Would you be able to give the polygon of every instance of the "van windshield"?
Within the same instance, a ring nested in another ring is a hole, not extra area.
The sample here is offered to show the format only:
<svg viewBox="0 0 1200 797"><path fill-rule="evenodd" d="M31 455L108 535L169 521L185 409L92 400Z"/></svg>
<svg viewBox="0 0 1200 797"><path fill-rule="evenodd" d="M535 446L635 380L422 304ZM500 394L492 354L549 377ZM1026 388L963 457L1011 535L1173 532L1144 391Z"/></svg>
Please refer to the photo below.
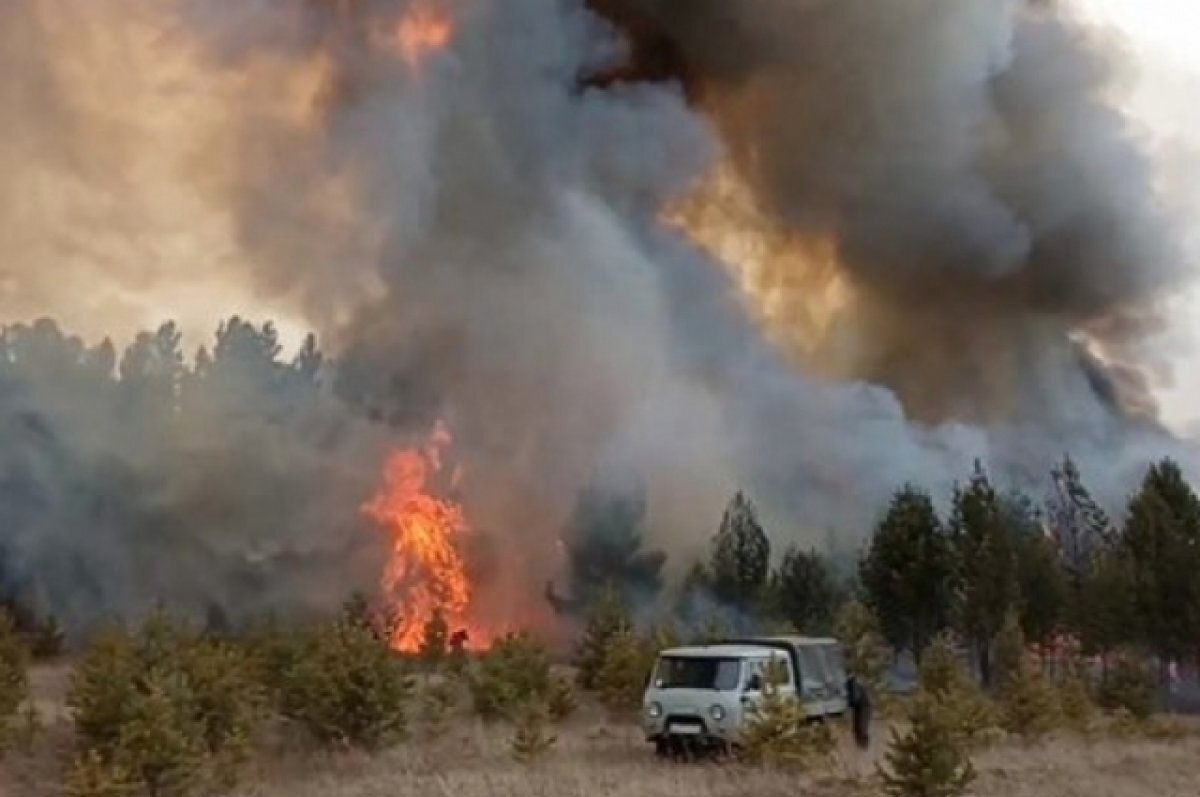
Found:
<svg viewBox="0 0 1200 797"><path fill-rule="evenodd" d="M724 691L735 690L739 684L742 660L734 658L704 657L660 657L655 673L655 686L660 689L708 689Z"/></svg>

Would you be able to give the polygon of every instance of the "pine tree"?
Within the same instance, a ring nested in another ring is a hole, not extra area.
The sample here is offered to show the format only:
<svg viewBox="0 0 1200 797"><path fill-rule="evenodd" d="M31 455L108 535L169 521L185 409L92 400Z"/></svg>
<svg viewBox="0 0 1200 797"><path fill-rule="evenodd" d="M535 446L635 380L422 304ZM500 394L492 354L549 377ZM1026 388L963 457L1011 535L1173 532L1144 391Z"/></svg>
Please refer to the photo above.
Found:
<svg viewBox="0 0 1200 797"><path fill-rule="evenodd" d="M973 686L970 682L969 677L959 660L952 637L944 633L934 639L920 665L918 675L921 690L940 699L953 692L969 689Z"/></svg>
<svg viewBox="0 0 1200 797"><path fill-rule="evenodd" d="M683 642L682 636L674 624L670 620L656 623L649 628L646 634L647 643L655 652L680 646Z"/></svg>
<svg viewBox="0 0 1200 797"><path fill-rule="evenodd" d="M662 588L662 571L667 555L660 550L644 550L646 503L643 486L639 482L617 488L609 484L594 483L581 491L563 537L566 549L570 596L565 599L554 596L551 585L548 594L557 609L572 612L587 611L590 606L612 590L625 602L652 601Z"/></svg>
<svg viewBox="0 0 1200 797"><path fill-rule="evenodd" d="M435 668L444 662L449 652L450 629L444 611L440 607L435 609L430 617L423 626L421 639L418 654L420 658L427 666Z"/></svg>
<svg viewBox="0 0 1200 797"><path fill-rule="evenodd" d="M1061 711L1057 693L1053 686L1044 676L1040 668L1032 666L1026 654L1025 639L1016 613L1010 613L995 643L995 670L1000 699L1000 719L1005 730L1028 739L1040 738L1059 724Z"/></svg>
<svg viewBox="0 0 1200 797"><path fill-rule="evenodd" d="M1126 712L1137 721L1144 721L1152 714L1154 706L1154 677L1144 660L1133 651L1125 651L1115 659L1102 679L1098 693L1098 703L1105 709Z"/></svg>
<svg viewBox="0 0 1200 797"><path fill-rule="evenodd" d="M1063 716L1059 695L1052 682L1037 668L1024 664L1009 681L1001 695L1000 710L1000 720L1004 730L1028 740L1040 739L1061 725Z"/></svg>
<svg viewBox="0 0 1200 797"><path fill-rule="evenodd" d="M577 669L577 682L583 690L592 690L596 688L596 680L601 668L611 639L618 634L631 631L633 626L628 610L615 589L609 589L601 593L589 609L585 628L576 647L574 662Z"/></svg>
<svg viewBox="0 0 1200 797"><path fill-rule="evenodd" d="M685 575L678 588L675 603L675 614L688 628L694 628L710 618L712 603L712 579L704 562L694 562Z"/></svg>
<svg viewBox="0 0 1200 797"><path fill-rule="evenodd" d="M640 706L653 659L647 648L632 630L626 629L615 634L608 639L600 669L596 676L596 687L606 708L615 716L634 716Z"/></svg>
<svg viewBox="0 0 1200 797"><path fill-rule="evenodd" d="M1067 577L1052 541L1042 533L1040 527L1035 525L1020 533L1016 541L1020 605L1020 626L1026 637L1044 651L1066 623L1069 597Z"/></svg>
<svg viewBox="0 0 1200 797"><path fill-rule="evenodd" d="M866 602L878 618L884 635L895 650L910 650L918 658L935 635L949 625L954 601L954 559L951 541L938 517L929 494L907 485L894 495L887 512L877 527L866 555L860 564L859 575Z"/></svg>
<svg viewBox="0 0 1200 797"><path fill-rule="evenodd" d="M714 612L706 616L700 626L691 636L688 644L702 645L715 644L727 639L732 635L732 630L724 617L720 613Z"/></svg>
<svg viewBox="0 0 1200 797"><path fill-rule="evenodd" d="M1058 700L1064 720L1068 727L1085 734L1091 732L1095 710L1093 698L1086 679L1078 669L1072 669L1060 680Z"/></svg>
<svg viewBox="0 0 1200 797"><path fill-rule="evenodd" d="M511 743L511 752L514 759L521 763L531 764L543 757L555 744L558 739L547 731L547 710L539 701L529 701L518 713L518 717Z"/></svg>
<svg viewBox="0 0 1200 797"><path fill-rule="evenodd" d="M478 714L486 720L513 719L520 707L532 700L544 700L550 689L552 670L548 652L537 640L525 633L507 635L496 642L480 662L470 684L474 705Z"/></svg>
<svg viewBox="0 0 1200 797"><path fill-rule="evenodd" d="M1116 535L1108 517L1083 484L1081 476L1075 462L1068 456L1059 467L1052 470L1053 491L1047 503L1047 518L1063 562L1076 589L1087 575L1097 550L1112 543Z"/></svg>
<svg viewBox="0 0 1200 797"><path fill-rule="evenodd" d="M170 677L152 674L144 690L138 693L129 709L129 718L121 728L114 761L119 770L131 773L145 788L148 794L154 796L181 792L199 777L204 758L200 728L186 710L186 698L173 693L187 688L185 683Z"/></svg>
<svg viewBox="0 0 1200 797"><path fill-rule="evenodd" d="M739 491L727 506L719 528L714 538L709 570L714 594L718 600L744 614L754 612L763 596L768 583L771 550L769 540L758 519L757 511L752 502Z"/></svg>
<svg viewBox="0 0 1200 797"><path fill-rule="evenodd" d="M995 491L981 463L977 463L968 487L956 489L951 527L955 545L960 589L959 626L962 635L972 646L985 687L992 685L991 642L1000 629L1009 610L1017 604L1019 593L1014 538L1010 525L1012 516Z"/></svg>
<svg viewBox="0 0 1200 797"><path fill-rule="evenodd" d="M403 736L407 728L407 707L414 685L404 665L394 657L390 649L362 624L343 620L315 627L302 641L302 650L284 675L281 687L281 708L284 716L298 723L324 744L376 750Z"/></svg>
<svg viewBox="0 0 1200 797"><path fill-rule="evenodd" d="M842 643L848 672L855 677L868 691L876 703L885 696L885 679L890 658L886 643L879 629L878 622L867 606L853 599L844 605L838 616L837 627L837 637Z"/></svg>
<svg viewBox="0 0 1200 797"><path fill-rule="evenodd" d="M884 765L878 769L884 785L884 792L891 797L955 797L964 793L975 779L976 774L965 745L935 699L928 696L920 696L911 703L909 715L910 727L904 734L894 730Z"/></svg>
<svg viewBox="0 0 1200 797"><path fill-rule="evenodd" d="M815 550L807 553L794 547L786 552L771 581L771 591L776 610L789 622L794 630L813 635L829 633L834 625L838 592L836 583L827 563Z"/></svg>
<svg viewBox="0 0 1200 797"><path fill-rule="evenodd" d="M551 679L546 703L550 718L556 722L562 722L574 714L578 707L578 699L571 680L567 677L560 675L554 675Z"/></svg>
<svg viewBox="0 0 1200 797"><path fill-rule="evenodd" d="M1195 575L1200 569L1200 500L1185 481L1177 465L1169 459L1150 467L1140 490L1131 500L1121 542L1131 569L1134 605L1142 642L1157 655L1161 666L1195 652L1195 629L1200 627L1200 581Z"/></svg>
<svg viewBox="0 0 1200 797"><path fill-rule="evenodd" d="M1111 652L1122 646L1133 642L1138 633L1137 611L1134 602L1134 578L1129 556L1122 550L1106 546L1093 553L1094 562L1088 569L1080 588L1080 602L1087 610L1078 614L1078 628L1085 653L1099 655L1105 664Z"/></svg>
<svg viewBox="0 0 1200 797"><path fill-rule="evenodd" d="M830 755L836 745L827 725L808 727L802 705L798 700L781 692L779 686L783 679L776 667L768 668L761 697L748 713L741 732L738 754L742 762L779 767L805 769Z"/></svg>
<svg viewBox="0 0 1200 797"><path fill-rule="evenodd" d="M951 637L946 633L937 637L927 650L919 669L919 684L921 693L928 696L936 702L956 734L966 742L974 741L993 724L993 710L989 702L977 687L959 660Z"/></svg>
<svg viewBox="0 0 1200 797"><path fill-rule="evenodd" d="M341 617L344 622L363 628L382 640L387 638L380 631L377 614L373 609L370 602L365 594L361 592L354 592L343 604L341 608Z"/></svg>
<svg viewBox="0 0 1200 797"><path fill-rule="evenodd" d="M1015 612L1010 612L1006 617L1004 624L994 643L994 665L996 686L1002 691L1018 677L1023 666L1026 653L1025 639L1021 625Z"/></svg>

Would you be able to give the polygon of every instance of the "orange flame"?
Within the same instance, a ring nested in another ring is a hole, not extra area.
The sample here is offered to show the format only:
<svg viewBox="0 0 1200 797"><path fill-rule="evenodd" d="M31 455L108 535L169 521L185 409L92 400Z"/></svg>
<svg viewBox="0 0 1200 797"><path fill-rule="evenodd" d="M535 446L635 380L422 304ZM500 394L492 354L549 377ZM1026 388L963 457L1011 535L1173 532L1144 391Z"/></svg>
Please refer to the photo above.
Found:
<svg viewBox="0 0 1200 797"><path fill-rule="evenodd" d="M394 41L402 58L412 68L418 68L431 53L444 49L452 40L454 32L454 23L450 16L442 10L434 7L428 3L424 2L414 5L401 19L395 33Z"/></svg>
<svg viewBox="0 0 1200 797"><path fill-rule="evenodd" d="M431 481L442 474L444 467L443 454L453 441L448 430L439 420L425 448L418 450L405 450L393 454L386 463L383 486L362 510L390 534L392 544L390 557L381 579L381 592L390 614L399 618L392 637L393 648L403 652L414 652L419 648L426 623L440 609L453 631L465 630L472 644L488 643L488 635L484 629L472 627L467 618L472 596L472 588L460 547L470 530L462 508L457 502L433 495ZM455 469L450 482L456 484L461 474Z"/></svg>

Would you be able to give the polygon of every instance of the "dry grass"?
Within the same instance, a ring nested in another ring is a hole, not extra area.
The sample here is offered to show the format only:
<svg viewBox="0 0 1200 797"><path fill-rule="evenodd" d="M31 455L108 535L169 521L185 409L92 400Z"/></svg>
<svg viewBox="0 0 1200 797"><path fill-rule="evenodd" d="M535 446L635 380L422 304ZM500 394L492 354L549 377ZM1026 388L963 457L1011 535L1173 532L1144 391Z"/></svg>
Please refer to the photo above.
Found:
<svg viewBox="0 0 1200 797"><path fill-rule="evenodd" d="M437 742L412 743L375 758L352 754L318 754L282 734L269 740L270 753L260 757L235 797L586 797L785 797L803 794L815 797L855 797L878 794L873 774L888 739L884 728L875 729L873 749L865 754L846 744L833 770L806 776L712 764L670 764L657 761L635 728L608 726L599 715L580 716L559 732L560 741L544 760L529 767L509 758L509 730L504 726L486 727L477 722L459 721ZM1192 797L1200 792L1200 732L1172 741L1052 738L1030 748L1011 742L977 756L980 777L971 793L983 797ZM47 797L61 793L57 784L71 735L61 705L67 682L66 668L41 668L34 673L34 686L48 727L31 756L14 755L0 767L0 796Z"/></svg>
<svg viewBox="0 0 1200 797"><path fill-rule="evenodd" d="M239 797L535 797L729 797L752 794L758 797L805 795L840 797L875 794L874 767L883 745L866 754L846 747L837 770L807 776L715 765L658 763L633 731L590 732L581 727L570 729L555 750L540 764L527 768L508 759L506 741L476 726L453 733L434 748L409 747L375 759L341 756L308 761L302 768L265 774L239 792ZM980 797L1074 797L1194 797L1200 787L1200 738L1194 736L1174 743L1105 740L1092 743L1062 737L1035 747L1003 746L979 756L980 779L972 792Z"/></svg>

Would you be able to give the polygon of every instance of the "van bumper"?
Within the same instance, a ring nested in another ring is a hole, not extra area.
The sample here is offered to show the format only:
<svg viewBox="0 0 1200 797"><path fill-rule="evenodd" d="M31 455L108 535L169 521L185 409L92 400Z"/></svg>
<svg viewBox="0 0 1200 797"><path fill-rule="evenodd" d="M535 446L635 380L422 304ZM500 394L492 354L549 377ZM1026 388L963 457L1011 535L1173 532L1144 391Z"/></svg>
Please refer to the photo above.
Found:
<svg viewBox="0 0 1200 797"><path fill-rule="evenodd" d="M727 747L733 740L729 729L716 726L698 717L669 717L663 720L643 723L643 729L646 741L658 745L675 745L681 747L693 747L710 748Z"/></svg>

